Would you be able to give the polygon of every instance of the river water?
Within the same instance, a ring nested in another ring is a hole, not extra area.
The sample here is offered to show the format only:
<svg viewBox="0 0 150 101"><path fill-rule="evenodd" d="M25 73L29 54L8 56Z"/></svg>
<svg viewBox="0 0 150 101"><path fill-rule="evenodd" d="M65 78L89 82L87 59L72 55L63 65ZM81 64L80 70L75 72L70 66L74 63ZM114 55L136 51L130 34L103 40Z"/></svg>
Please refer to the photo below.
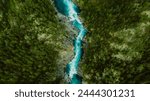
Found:
<svg viewBox="0 0 150 101"><path fill-rule="evenodd" d="M69 78L69 82L67 83L74 84L81 84L82 82L82 77L78 75L78 69L79 63L83 54L82 43L84 41L82 41L84 37L85 36L87 31L85 27L84 28L83 24L79 18L80 9L78 7L72 0L54 0L54 3L56 8L58 12L65 16L69 19L70 25L72 25L74 27L78 34L74 40L73 39L74 53L74 58L67 64L66 69L66 74Z"/></svg>

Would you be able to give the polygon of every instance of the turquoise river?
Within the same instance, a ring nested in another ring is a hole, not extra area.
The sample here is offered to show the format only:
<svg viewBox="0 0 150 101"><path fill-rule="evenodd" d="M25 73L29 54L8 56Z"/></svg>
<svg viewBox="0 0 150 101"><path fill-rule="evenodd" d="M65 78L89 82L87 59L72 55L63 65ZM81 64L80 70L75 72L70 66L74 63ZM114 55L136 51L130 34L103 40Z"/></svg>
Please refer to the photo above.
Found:
<svg viewBox="0 0 150 101"><path fill-rule="evenodd" d="M55 8L56 6L57 11L69 19L69 23L75 28L78 34L76 37L73 41L74 51L74 56L72 60L67 64L66 69L66 75L68 76L69 80L69 82L67 83L74 84L81 84L82 82L82 77L78 75L78 71L79 63L83 54L83 49L82 47L83 39L85 36L87 32L86 28L84 27L82 22L79 17L80 10L79 9L77 5L71 0L54 0Z"/></svg>

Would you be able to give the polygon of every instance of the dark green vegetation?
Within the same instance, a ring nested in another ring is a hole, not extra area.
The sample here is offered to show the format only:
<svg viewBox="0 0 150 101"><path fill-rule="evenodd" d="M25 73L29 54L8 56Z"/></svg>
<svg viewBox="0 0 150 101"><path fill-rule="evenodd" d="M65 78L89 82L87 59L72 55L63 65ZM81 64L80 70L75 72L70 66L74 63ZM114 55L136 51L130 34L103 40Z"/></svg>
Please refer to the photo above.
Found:
<svg viewBox="0 0 150 101"><path fill-rule="evenodd" d="M79 0L77 2L81 9L82 13L81 15L89 32L86 37L87 39L87 47L85 53L84 59L81 65L83 73L83 78L85 83L150 83L150 1L148 0Z"/></svg>
<svg viewBox="0 0 150 101"><path fill-rule="evenodd" d="M59 22L58 24L58 19L56 19L54 7L52 5L49 0L0 0L0 83L60 83L63 77L58 70L58 69L63 70L59 66L59 69L56 63L59 56L59 52L61 48L61 42L63 39L63 33L64 35L63 27Z"/></svg>
<svg viewBox="0 0 150 101"><path fill-rule="evenodd" d="M89 32L86 36L87 43L82 61L80 67L79 67L83 73L83 79L84 83L150 83L150 0L73 0L80 6L81 10L81 16L84 21L87 28ZM69 43L64 36L68 37L68 33L64 32L64 28L62 24L58 23L58 19L56 19L54 7L52 5L48 0L0 0L0 83L63 83L63 68L70 60L65 58L70 58L70 54L72 54L72 48ZM66 42L64 45L64 39ZM64 59L66 61L61 61Z"/></svg>

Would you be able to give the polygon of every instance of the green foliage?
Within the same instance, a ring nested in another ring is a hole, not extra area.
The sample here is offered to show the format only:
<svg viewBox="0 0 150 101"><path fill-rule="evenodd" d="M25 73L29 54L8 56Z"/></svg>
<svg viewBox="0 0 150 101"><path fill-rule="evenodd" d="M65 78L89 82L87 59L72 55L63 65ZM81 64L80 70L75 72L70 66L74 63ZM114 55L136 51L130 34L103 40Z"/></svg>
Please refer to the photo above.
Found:
<svg viewBox="0 0 150 101"><path fill-rule="evenodd" d="M83 72L84 83L150 83L150 41L150 9L149 11L150 4L149 0L73 0L81 7L81 16L89 32L86 37L87 41L87 47L88 48L84 47L85 51L85 55L82 62L80 67ZM55 11L52 5L49 0L0 0L0 83L62 83L63 74L61 74L63 69L62 63L68 63L67 59L70 57L65 55L72 53L72 49L64 47L68 43L64 44L64 34L67 38L68 34L64 31L65 27L61 25L55 15ZM64 61L60 59L65 57Z"/></svg>
<svg viewBox="0 0 150 101"><path fill-rule="evenodd" d="M61 46L59 45L60 37L64 34L63 27L63 26L59 24L57 19L56 19L54 7L52 5L49 0L1 0L0 3L0 83L60 83L62 77L59 76L57 70L58 72L57 61L59 52L58 52Z"/></svg>
<svg viewBox="0 0 150 101"><path fill-rule="evenodd" d="M83 72L84 83L88 83L150 83L150 76L148 75L150 72L150 45L150 17L150 13L149 8L150 2L147 0L90 0L79 0L77 3L79 4L82 12L81 16L84 19L85 25L89 31L88 35L86 36L87 42L87 46L83 62L81 65Z"/></svg>

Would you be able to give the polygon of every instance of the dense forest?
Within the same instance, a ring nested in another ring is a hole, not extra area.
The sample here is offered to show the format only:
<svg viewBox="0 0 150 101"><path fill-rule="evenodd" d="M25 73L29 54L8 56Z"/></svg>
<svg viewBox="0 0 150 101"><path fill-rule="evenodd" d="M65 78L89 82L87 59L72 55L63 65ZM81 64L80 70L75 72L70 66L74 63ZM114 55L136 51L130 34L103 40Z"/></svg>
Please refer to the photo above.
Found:
<svg viewBox="0 0 150 101"><path fill-rule="evenodd" d="M59 22L59 21L56 17L56 12L52 4L49 0L0 0L0 83L58 83L62 82L63 77L61 73L59 72L64 70L63 68L58 66L57 62L60 58L59 51L63 51L62 44L62 43L64 39L64 34L66 34L63 27Z"/></svg>
<svg viewBox="0 0 150 101"><path fill-rule="evenodd" d="M81 12L80 16L86 27L88 32L85 38L83 46L84 50L84 55L81 62L79 67L83 78L83 83L92 83L96 84L101 83L150 83L150 0L73 0L80 8ZM56 11L54 6L50 0L0 0L0 83L64 83L64 73L65 65L70 61L72 53L72 41L70 41L70 37L66 27L59 19Z"/></svg>
<svg viewBox="0 0 150 101"><path fill-rule="evenodd" d="M81 66L83 73L84 83L150 83L150 1L148 0L78 0L77 4L80 6L82 12L81 13L82 18L84 19L85 25L89 31L87 37L86 35L87 42L84 59L81 64Z"/></svg>

